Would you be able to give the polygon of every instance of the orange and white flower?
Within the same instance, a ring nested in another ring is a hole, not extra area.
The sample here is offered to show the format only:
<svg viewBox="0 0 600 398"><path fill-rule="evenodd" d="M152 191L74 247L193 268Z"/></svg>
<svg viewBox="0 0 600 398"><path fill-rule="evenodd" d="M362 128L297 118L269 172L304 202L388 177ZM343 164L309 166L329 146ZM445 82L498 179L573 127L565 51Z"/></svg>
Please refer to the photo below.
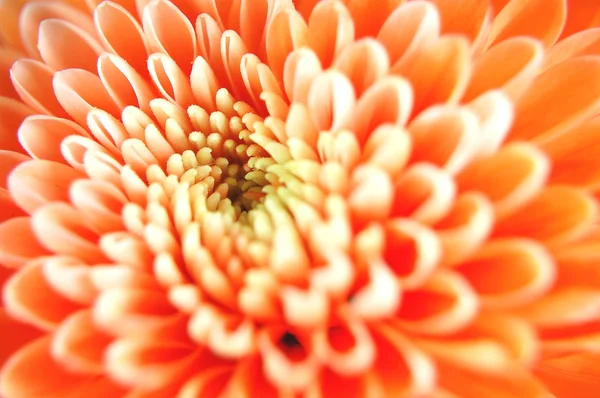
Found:
<svg viewBox="0 0 600 398"><path fill-rule="evenodd" d="M600 5L587 0L304 0L194 0L36 1L4 0L0 2L0 250L2 293L0 361L0 395L7 397L245 398L530 397L594 398L600 378L600 241L598 192L600 183L600 27Z"/></svg>

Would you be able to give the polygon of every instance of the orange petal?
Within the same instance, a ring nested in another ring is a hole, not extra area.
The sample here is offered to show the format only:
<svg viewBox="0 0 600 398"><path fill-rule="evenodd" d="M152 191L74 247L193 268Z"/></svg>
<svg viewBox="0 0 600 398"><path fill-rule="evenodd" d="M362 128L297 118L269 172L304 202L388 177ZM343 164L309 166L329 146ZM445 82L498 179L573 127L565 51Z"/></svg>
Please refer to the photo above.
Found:
<svg viewBox="0 0 600 398"><path fill-rule="evenodd" d="M27 212L31 214L40 207L47 203L57 201L68 202L68 188L75 179L84 177L82 174L65 165L59 163L43 160L31 160L17 166L8 178L8 186L11 194L16 203Z"/></svg>
<svg viewBox="0 0 600 398"><path fill-rule="evenodd" d="M427 335L447 335L455 332L463 328L473 320L477 313L479 305L475 292L461 275L451 272L440 271L434 274L421 286L416 290L405 291L402 304L397 313L397 318L390 322L402 329L415 333Z"/></svg>
<svg viewBox="0 0 600 398"><path fill-rule="evenodd" d="M82 214L86 214L87 219L99 233L103 234L124 229L121 213L123 206L128 200L123 193L112 185L106 182L86 180L82 179L74 182L70 188L69 195L73 204Z"/></svg>
<svg viewBox="0 0 600 398"><path fill-rule="evenodd" d="M519 236L530 237L544 242L548 245L561 245L576 240L588 232L594 223L598 214L598 205L592 197L581 191L565 186L553 186L545 189L534 199L507 218L500 221L495 225L494 236Z"/></svg>
<svg viewBox="0 0 600 398"><path fill-rule="evenodd" d="M438 239L434 232L418 223L408 219L394 219L387 222L386 245L384 250L383 257L393 272L400 280L402 286L410 289L419 286L428 278L434 270L441 256L441 247Z"/></svg>
<svg viewBox="0 0 600 398"><path fill-rule="evenodd" d="M109 94L121 109L131 105L138 107L146 113L150 113L149 103L156 95L154 91L141 75L123 59L115 55L109 54L102 54L98 60L98 72L104 86Z"/></svg>
<svg viewBox="0 0 600 398"><path fill-rule="evenodd" d="M441 27L440 17L437 8L429 2L421 1L416 1L412 2L408 2L396 8L388 17L382 25L377 35L377 39L386 49L390 58L390 63L394 69L404 70L408 64L413 62L416 57L420 55L422 51L436 41L439 36Z"/></svg>
<svg viewBox="0 0 600 398"><path fill-rule="evenodd" d="M410 218L425 224L432 224L440 220L451 210L456 194L456 190L453 179L447 172L427 163L416 163L410 167L396 179L394 201L391 213L392 216Z"/></svg>
<svg viewBox="0 0 600 398"><path fill-rule="evenodd" d="M32 340L40 336L41 332L35 328L29 325L27 325L16 320L11 316L7 312L3 307L0 311L0 335L2 343L0 346L0 366L3 366L10 356Z"/></svg>
<svg viewBox="0 0 600 398"><path fill-rule="evenodd" d="M194 351L194 346L181 343L153 341L155 340L133 339L120 339L110 344L106 353L106 364L111 377L126 385L144 390L157 390L170 385L192 370L191 367L198 358Z"/></svg>
<svg viewBox="0 0 600 398"><path fill-rule="evenodd" d="M208 63L207 60L202 57L197 57L194 62L190 77L191 89L196 103L200 108L205 109L208 114L217 110L215 101L217 92L219 89L219 83L214 72Z"/></svg>
<svg viewBox="0 0 600 398"><path fill-rule="evenodd" d="M178 8L170 2L162 0L156 0L147 5L144 9L142 18L143 26L149 46L151 52L160 52L169 56L183 69L184 73L189 75L192 63L196 56L196 36L192 24Z"/></svg>
<svg viewBox="0 0 600 398"><path fill-rule="evenodd" d="M514 240L493 240L484 246L467 261L455 267L456 271L461 273L478 293L483 308L509 308L526 304L538 298L547 292L553 285L556 275L555 265L553 259L543 246L533 241L512 239Z"/></svg>
<svg viewBox="0 0 600 398"><path fill-rule="evenodd" d="M493 225L493 209L491 203L482 195L472 192L468 192L459 196L456 201L453 208L447 216L435 225L437 232L442 244L443 255L441 260L443 265L450 266L456 264L470 255L484 242L491 232Z"/></svg>
<svg viewBox="0 0 600 398"><path fill-rule="evenodd" d="M53 19L43 21L40 25L38 47L42 58L49 67L57 71L72 68L78 68L94 73L96 72L96 66L97 58L103 51L102 46L92 37L82 29L66 21Z"/></svg>
<svg viewBox="0 0 600 398"><path fill-rule="evenodd" d="M283 76L284 66L289 55L293 50L307 45L308 28L305 21L297 11L287 10L273 16L269 22L266 32L266 48L268 63L276 77L283 82Z"/></svg>
<svg viewBox="0 0 600 398"><path fill-rule="evenodd" d="M319 60L314 52L304 48L301 48L291 53L286 59L284 67L283 81L287 97L292 101L307 104L308 94L311 86L314 79L321 74L322 68ZM296 104L292 103L292 107Z"/></svg>
<svg viewBox="0 0 600 398"><path fill-rule="evenodd" d="M17 217L0 224L0 263L4 266L12 268L19 268L30 260L47 255L49 252L39 244L32 229L31 220L29 217Z"/></svg>
<svg viewBox="0 0 600 398"><path fill-rule="evenodd" d="M482 376L478 370L466 371L451 364L444 363L439 365L438 374L441 376L439 382L442 387L462 398L478 398L482 397L491 398L537 397L552 397L544 384L539 380L531 375L529 371L513 366L506 374L495 376ZM468 356L479 355L483 358L485 354L485 347L481 347L481 353L478 346L471 349L463 353ZM491 361L495 358L491 356L486 360Z"/></svg>
<svg viewBox="0 0 600 398"><path fill-rule="evenodd" d="M147 74L146 61L148 54L148 45L143 32L139 24L130 12L122 6L111 1L112 2L101 2L94 10L94 23L100 40L104 47L125 60L134 69L139 73L143 75Z"/></svg>
<svg viewBox="0 0 600 398"><path fill-rule="evenodd" d="M43 264L45 277L48 283L53 289L64 297L76 303L88 306L94 301L98 293L96 288L92 282L92 268L75 258L55 256L45 260Z"/></svg>
<svg viewBox="0 0 600 398"><path fill-rule="evenodd" d="M18 99L19 97L16 92L11 81L10 71L14 63L18 60L24 56L15 50L7 48L0 48L0 96L9 98Z"/></svg>
<svg viewBox="0 0 600 398"><path fill-rule="evenodd" d="M474 113L465 108L445 107L438 106L428 109L415 118L409 126L408 130L413 142L413 150L411 156L411 162L424 162L431 163L444 169L451 174L455 174L465 166L473 156L477 145L478 121Z"/></svg>
<svg viewBox="0 0 600 398"><path fill-rule="evenodd" d="M196 373L188 380L185 383L178 392L177 398L210 398L217 397L225 390L227 383L229 383L233 370L231 367L215 367L213 368L203 369ZM265 394L265 391L260 391L260 394ZM256 379L252 379L252 385Z"/></svg>
<svg viewBox="0 0 600 398"><path fill-rule="evenodd" d="M544 72L535 79L532 85L528 90L519 100L516 106L516 118L509 138L515 140L532 139L538 142L542 142L562 133L600 111L600 57L586 56L568 60Z"/></svg>
<svg viewBox="0 0 600 398"><path fill-rule="evenodd" d="M6 191L8 179L8 177L12 172L16 166L31 159L26 155L19 153L6 150L0 150L0 188L2 191Z"/></svg>
<svg viewBox="0 0 600 398"><path fill-rule="evenodd" d="M562 32L562 37L566 37L574 33L594 27L600 26L600 14L596 7L597 3L593 0L569 0L567 4L567 19L566 24Z"/></svg>
<svg viewBox="0 0 600 398"><path fill-rule="evenodd" d="M448 36L439 39L428 46L411 62L404 65L396 65L392 67L391 73L405 77L412 84L415 97L413 115L417 115L426 108L439 103L457 103L465 92L470 76L470 51L467 39L460 36Z"/></svg>
<svg viewBox="0 0 600 398"><path fill-rule="evenodd" d="M553 163L551 181L561 184L577 185L585 187L590 187L597 188L600 184L600 163L598 163L598 157L594 155L597 151L599 139L600 117L595 117L571 129L549 141L541 144L542 149L548 154Z"/></svg>
<svg viewBox="0 0 600 398"><path fill-rule="evenodd" d="M19 143L17 137L17 130L24 119L34 113L32 109L17 100L4 97L0 97L0 148L17 152L24 153L23 149Z"/></svg>
<svg viewBox="0 0 600 398"><path fill-rule="evenodd" d="M198 44L198 55L204 58L209 63L215 74L220 84L225 84L227 80L227 76L224 68L220 45L223 32L222 27L210 16L206 14L202 14L197 17L195 30L197 36L196 40Z"/></svg>
<svg viewBox="0 0 600 398"><path fill-rule="evenodd" d="M348 77L353 85L357 96L360 97L363 93L366 90L387 74L390 62L385 48L380 43L373 39L362 39L347 46L341 51L334 61L332 67L338 69Z"/></svg>
<svg viewBox="0 0 600 398"><path fill-rule="evenodd" d="M100 245L105 254L112 260L117 263L126 264L131 266L135 269L142 270L149 269L153 257L145 241L139 237L130 233L124 232L113 232L115 233L103 234Z"/></svg>
<svg viewBox="0 0 600 398"><path fill-rule="evenodd" d="M32 218L33 229L39 241L47 248L58 254L76 257L90 264L104 263L107 259L103 254L98 246L99 236L89 226L88 222L82 217L82 213L65 203L54 202L43 206L35 211Z"/></svg>
<svg viewBox="0 0 600 398"><path fill-rule="evenodd" d="M464 97L462 101L469 101L486 92L493 89L502 89L513 101L519 98L528 88L540 69L544 58L544 50L542 45L539 41L526 37L517 37L505 40L485 51L474 64L473 73Z"/></svg>
<svg viewBox="0 0 600 398"><path fill-rule="evenodd" d="M43 21L52 19L56 21L64 21L82 30L93 38L95 33L91 19L87 14L70 6L70 5L58 2L52 2L34 1L28 3L23 9L19 18L20 34L24 45L28 52L35 58L39 58L38 42L40 27ZM65 43L59 43L59 45L65 45Z"/></svg>
<svg viewBox="0 0 600 398"><path fill-rule="evenodd" d="M100 374L104 373L104 353L112 339L94 325L92 316L90 310L82 310L71 315L63 321L54 334L50 348L53 358L64 366L68 370L76 373L91 374Z"/></svg>
<svg viewBox="0 0 600 398"><path fill-rule="evenodd" d="M19 270L6 284L3 291L4 303L9 313L14 317L44 330L53 330L68 316L79 309L79 305L65 298L56 292L48 283L44 275L42 259L31 262Z"/></svg>
<svg viewBox="0 0 600 398"><path fill-rule="evenodd" d="M175 61L167 55L158 53L151 55L148 59L148 69L150 73L150 77L164 98L174 103L186 108L194 103L189 80L189 71L186 75Z"/></svg>
<svg viewBox="0 0 600 398"><path fill-rule="evenodd" d="M594 321L599 320L600 302L600 291L589 288L580 288L572 287L554 291L521 309L515 312L539 328L557 329L572 326L577 326Z"/></svg>
<svg viewBox="0 0 600 398"><path fill-rule="evenodd" d="M514 115L513 104L504 92L497 90L493 90L485 93L477 98L465 106L479 117L479 126L478 143L475 157L482 157L495 153L502 144L509 131L512 126Z"/></svg>
<svg viewBox="0 0 600 398"><path fill-rule="evenodd" d="M546 183L550 170L550 163L545 154L533 146L525 143L516 143L505 146L498 152L490 157L472 163L458 176L458 185L462 191L476 190L485 194L493 203L497 218L502 218L513 213L538 195Z"/></svg>
<svg viewBox="0 0 600 398"><path fill-rule="evenodd" d="M50 351L51 336L47 336L36 340L26 346L16 353L4 367L0 381L0 392L7 397L32 396L57 397L59 393L66 394L73 386L82 382L83 376L75 375L64 370L52 357ZM40 369L45 369L41 373Z"/></svg>
<svg viewBox="0 0 600 398"><path fill-rule="evenodd" d="M374 364L372 373L380 382L385 393L380 396L428 396L435 388L436 368L431 358L411 342L409 338L392 326L384 323L372 325L371 329L377 348L377 358Z"/></svg>
<svg viewBox="0 0 600 398"><path fill-rule="evenodd" d="M483 33L491 13L489 0L433 0L432 2L437 8L441 18L442 34L458 34L465 35L471 42L475 42Z"/></svg>
<svg viewBox="0 0 600 398"><path fill-rule="evenodd" d="M0 41L8 47L12 47L21 52L25 51L20 35L19 28L19 16L26 2L27 1L4 1L0 3Z"/></svg>
<svg viewBox="0 0 600 398"><path fill-rule="evenodd" d="M567 14L567 5L565 0L511 0L494 19L488 41L489 44L497 43L511 37L520 36L528 36L540 39L544 44L546 48L551 47L559 37L563 29Z"/></svg>
<svg viewBox="0 0 600 398"><path fill-rule="evenodd" d="M89 136L86 130L70 120L60 118L52 116L40 115L34 115L26 118L18 129L18 137L24 149L35 159L40 159L65 164L66 162L61 152L61 143L67 136L74 135Z"/></svg>
<svg viewBox="0 0 600 398"><path fill-rule="evenodd" d="M322 74L313 80L308 96L308 108L315 125L318 130L337 130L344 124L354 111L355 97L354 90L351 83L346 76L339 72L335 71L330 71Z"/></svg>
<svg viewBox="0 0 600 398"><path fill-rule="evenodd" d="M314 8L308 20L308 44L318 56L324 68L329 67L337 55L345 46L353 42L355 37L354 24L348 10L343 3L332 0L326 0L318 3Z"/></svg>
<svg viewBox="0 0 600 398"><path fill-rule="evenodd" d="M535 375L546 384L552 393L558 397L583 398L594 398L600 386L600 373L598 369L599 354L595 353L582 353L546 360L536 366Z"/></svg>
<svg viewBox="0 0 600 398"><path fill-rule="evenodd" d="M165 293L160 291L136 288L113 288L101 293L93 307L95 322L104 330L112 334L120 336L142 335L157 331L158 329L168 327L178 315L175 309L170 303Z"/></svg>
<svg viewBox="0 0 600 398"><path fill-rule="evenodd" d="M376 129L368 138L363 149L362 156L366 163L379 167L386 171L393 177L398 176L408 161L412 147L410 136L404 129L387 125L383 125Z"/></svg>
<svg viewBox="0 0 600 398"><path fill-rule="evenodd" d="M600 28L592 28L574 34L560 41L546 52L543 64L543 70L549 69L569 59L586 55L600 55ZM589 15L589 9L585 12Z"/></svg>
<svg viewBox="0 0 600 398"><path fill-rule="evenodd" d="M83 126L87 125L86 121L87 113L94 108L102 109L106 111L116 118L120 118L120 110L104 87L99 77L92 73L83 70L75 69L68 69L56 73L53 80L53 85L56 96L61 105L74 120Z"/></svg>
<svg viewBox="0 0 600 398"><path fill-rule="evenodd" d="M346 122L345 127L352 130L360 144L364 143L378 127L387 124L391 124L397 126L404 126L408 119L413 108L413 92L408 81L404 79L393 76L380 79L366 90L359 98L353 111L351 110L351 117Z"/></svg>
<svg viewBox="0 0 600 398"><path fill-rule="evenodd" d="M52 81L54 73L48 66L43 63L29 59L21 59L15 63L11 69L11 79L21 99L35 110L41 113L61 117L67 117L66 113L57 100L53 92Z"/></svg>

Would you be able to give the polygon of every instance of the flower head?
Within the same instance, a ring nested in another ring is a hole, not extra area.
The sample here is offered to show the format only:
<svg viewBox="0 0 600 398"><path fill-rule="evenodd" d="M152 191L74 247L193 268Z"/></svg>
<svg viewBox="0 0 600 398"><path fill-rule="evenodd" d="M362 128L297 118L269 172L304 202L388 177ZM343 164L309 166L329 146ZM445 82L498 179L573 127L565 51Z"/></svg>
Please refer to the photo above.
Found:
<svg viewBox="0 0 600 398"><path fill-rule="evenodd" d="M0 3L0 256L3 299L0 392L5 398L58 397L196 398L457 397L592 397L597 379L600 288L596 263L600 256L598 190L600 178L600 45L600 6L565 0L385 0L197 0L8 2Z"/></svg>

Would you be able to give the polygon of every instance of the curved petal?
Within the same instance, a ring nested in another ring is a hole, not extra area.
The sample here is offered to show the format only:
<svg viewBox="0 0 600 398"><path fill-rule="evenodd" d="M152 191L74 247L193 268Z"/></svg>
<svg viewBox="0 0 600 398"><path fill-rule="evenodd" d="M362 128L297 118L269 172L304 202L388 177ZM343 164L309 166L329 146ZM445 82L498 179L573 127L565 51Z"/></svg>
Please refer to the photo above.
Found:
<svg viewBox="0 0 600 398"><path fill-rule="evenodd" d="M43 266L44 259L40 259L29 263L18 271L5 285L3 291L3 301L9 313L16 318L47 331L54 329L68 316L82 307L67 299L55 291L48 283L44 275Z"/></svg>
<svg viewBox="0 0 600 398"><path fill-rule="evenodd" d="M377 35L377 39L386 49L390 58L390 62L394 70L404 70L408 64L414 62L414 59L426 48L436 41L439 36L441 27L440 16L437 9L432 3L424 1L410 1L396 8L388 17L382 25Z"/></svg>
<svg viewBox="0 0 600 398"><path fill-rule="evenodd" d="M459 34L464 35L472 42L476 42L485 32L488 21L491 13L489 0L433 0L432 3L437 7L441 20L442 34Z"/></svg>
<svg viewBox="0 0 600 398"><path fill-rule="evenodd" d="M82 126L87 126L87 113L94 108L98 108L106 111L116 118L120 117L120 110L104 87L99 77L92 73L83 70L73 69L68 69L56 73L53 80L53 85L56 96L60 104L73 119Z"/></svg>
<svg viewBox="0 0 600 398"><path fill-rule="evenodd" d="M0 311L0 336L2 339L2 344L0 344L0 366L4 366L7 360L16 352L31 341L41 336L43 332L32 326L19 322L15 318L8 314L6 310L3 307ZM0 391L1 389L1 382L0 380Z"/></svg>
<svg viewBox="0 0 600 398"><path fill-rule="evenodd" d="M146 61L148 53L148 45L143 31L139 24L132 15L122 5L109 1L102 1L94 10L94 22L97 33L102 44L109 50L123 59L139 73L145 75L147 71L146 66Z"/></svg>
<svg viewBox="0 0 600 398"><path fill-rule="evenodd" d="M93 226L95 230L102 234L115 231L124 230L121 211L127 199L123 193L109 183L100 181L84 180L74 181L69 190L69 195L72 203L81 213L86 215L86 217Z"/></svg>
<svg viewBox="0 0 600 398"><path fill-rule="evenodd" d="M397 317L390 323L400 328L421 335L443 336L457 332L472 322L477 314L479 307L478 299L475 292L461 275L446 271L440 271L435 273L421 286L415 290L405 291L402 304L397 312Z"/></svg>
<svg viewBox="0 0 600 398"><path fill-rule="evenodd" d="M313 121L318 130L324 131L331 130L336 130L341 127L355 110L355 94L351 83L346 76L339 72L335 71L325 72L314 79L311 85L308 95L308 107Z"/></svg>
<svg viewBox="0 0 600 398"><path fill-rule="evenodd" d="M108 335L101 331L94 325L92 316L90 310L82 310L71 315L61 323L52 338L52 342L50 348L53 358L68 370L76 373L80 373L88 375L93 374L104 374L104 352L112 340Z"/></svg>
<svg viewBox="0 0 600 398"><path fill-rule="evenodd" d="M592 227L598 215L598 205L592 197L584 192L571 187L563 186L552 186L546 188L535 198L510 216L498 222L495 226L494 236L522 236L540 240L550 246L560 246L578 239L588 232Z"/></svg>
<svg viewBox="0 0 600 398"><path fill-rule="evenodd" d="M423 49L412 62L400 65L394 65L391 70L392 74L399 75L407 79L412 85L415 99L412 115L416 115L423 110L435 104L446 103L456 104L461 98L467 87L471 73L470 50L468 41L465 37L457 36L447 36L439 39Z"/></svg>
<svg viewBox="0 0 600 398"><path fill-rule="evenodd" d="M82 29L66 21L54 19L43 20L40 26L38 43L37 45L43 60L49 67L57 71L73 68L79 68L90 72L95 73L97 57L103 52L102 46L92 37Z"/></svg>
<svg viewBox="0 0 600 398"><path fill-rule="evenodd" d="M25 153L17 138L17 131L23 120L34 113L32 109L17 100L4 97L0 97L0 148L21 153Z"/></svg>
<svg viewBox="0 0 600 398"><path fill-rule="evenodd" d="M57 100L54 94L52 84L54 73L48 66L41 62L29 59L19 59L12 67L10 73L12 82L21 99L28 105L37 111L46 114L61 117L67 117L66 113Z"/></svg>
<svg viewBox="0 0 600 398"><path fill-rule="evenodd" d="M31 220L29 217L16 217L4 222L0 226L0 263L4 266L11 268L19 268L30 260L50 254L45 248L40 245L36 238L32 229Z"/></svg>
<svg viewBox="0 0 600 398"><path fill-rule="evenodd" d="M43 21L51 19L64 21L72 25L77 27L93 38L95 35L91 18L85 13L67 4L59 2L55 2L33 1L28 3L23 9L18 19L21 38L26 49L35 58L39 58L38 42L40 27Z"/></svg>
<svg viewBox="0 0 600 398"><path fill-rule="evenodd" d="M543 188L550 173L550 162L543 152L531 145L524 143L514 143L503 147L495 154L487 158L474 162L458 176L458 185L462 191L476 190L484 194L493 202L497 218L503 218L513 213L536 197Z"/></svg>
<svg viewBox="0 0 600 398"><path fill-rule="evenodd" d="M456 264L470 255L486 240L492 230L494 217L492 204L483 195L473 192L466 192L458 197L452 209L447 216L434 226L438 233L442 246L443 254L440 265L451 266Z"/></svg>
<svg viewBox="0 0 600 398"><path fill-rule="evenodd" d="M118 56L110 54L102 54L98 60L98 73L106 90L119 107L123 109L128 106L135 106L147 113L151 112L149 104L151 100L157 96L154 91L142 76L122 58ZM144 59L144 66L146 66L146 59ZM147 68L144 68L146 73Z"/></svg>
<svg viewBox="0 0 600 398"><path fill-rule="evenodd" d="M474 64L473 73L462 101L470 101L485 92L494 89L501 89L514 101L520 97L527 89L540 70L544 57L544 50L542 45L539 41L526 37L515 37L503 41L484 52Z"/></svg>
<svg viewBox="0 0 600 398"><path fill-rule="evenodd" d="M266 52L269 65L276 77L283 82L284 66L289 54L296 49L305 46L308 40L308 28L306 22L296 10L287 10L276 14L270 20L266 30Z"/></svg>
<svg viewBox="0 0 600 398"><path fill-rule="evenodd" d="M555 329L583 325L599 319L600 297L600 291L590 288L583 288L572 287L558 290L557 290L517 311L517 314L523 317L536 326L540 328Z"/></svg>
<svg viewBox="0 0 600 398"><path fill-rule="evenodd" d="M193 371L192 367L197 359L194 347L188 344L138 339L120 339L110 344L106 353L106 360L107 368L113 378L126 385L144 390L157 390L168 386Z"/></svg>
<svg viewBox="0 0 600 398"><path fill-rule="evenodd" d="M353 110L350 110L350 115L343 126L353 131L359 143L363 144L379 126L387 124L398 126L404 126L408 120L410 114L413 109L414 93L408 81L402 78L392 76L381 78L372 85L360 96Z"/></svg>
<svg viewBox="0 0 600 398"><path fill-rule="evenodd" d="M558 397L566 396L574 398L594 398L596 392L600 386L600 373L598 368L599 354L586 352L547 360L540 363L535 370L535 375L547 385L552 393Z"/></svg>
<svg viewBox="0 0 600 398"><path fill-rule="evenodd" d="M440 221L451 210L456 194L456 187L450 174L428 163L415 163L410 167L395 180L395 193L391 213L392 217L405 217L430 225Z"/></svg>
<svg viewBox="0 0 600 398"><path fill-rule="evenodd" d="M61 152L61 145L63 140L72 135L80 135L85 137L90 136L85 129L70 120L52 116L40 115L34 115L26 118L22 123L18 131L18 137L21 144L28 154L35 159L47 160L53 162L66 164L66 161Z"/></svg>
<svg viewBox="0 0 600 398"><path fill-rule="evenodd" d="M424 162L431 163L446 170L451 174L455 174L465 167L474 155L478 142L477 136L479 124L476 115L466 108L444 107L439 106L431 108L423 112L414 119L408 127L408 131L412 139L413 149L411 156L411 162Z"/></svg>
<svg viewBox="0 0 600 398"><path fill-rule="evenodd" d="M510 308L523 305L531 302L548 292L553 285L556 277L556 271L553 259L544 247L533 241L514 239L493 240L485 245L467 261L453 268L464 276L478 294L483 308Z"/></svg>
<svg viewBox="0 0 600 398"><path fill-rule="evenodd" d="M144 30L149 46L151 52L160 52L172 58L176 64L183 68L184 74L189 74L192 63L196 56L196 36L192 24L178 8L170 2L163 0L154 0L144 8L142 20Z"/></svg>
<svg viewBox="0 0 600 398"><path fill-rule="evenodd" d="M32 217L33 229L39 241L47 248L58 254L76 257L90 264L104 263L108 260L103 254L98 245L99 236L90 227L80 212L69 205L65 203L55 203L47 204L35 211Z"/></svg>
<svg viewBox="0 0 600 398"><path fill-rule="evenodd" d="M387 74L390 66L390 62L385 48L377 41L373 39L363 39L352 43L345 47L339 54L333 62L332 67L338 69L348 77L353 84L357 97L361 96L365 90L369 88L381 78Z"/></svg>
<svg viewBox="0 0 600 398"><path fill-rule="evenodd" d="M68 202L68 188L75 179L82 178L82 174L67 166L59 163L43 160L32 160L23 163L15 168L8 178L8 188L15 202L27 212L31 214L46 203L59 201L64 202Z"/></svg>
<svg viewBox="0 0 600 398"><path fill-rule="evenodd" d="M543 70L549 69L565 61L579 56L592 55L600 55L600 28L594 28L578 32L560 41L546 52L543 63Z"/></svg>
<svg viewBox="0 0 600 398"><path fill-rule="evenodd" d="M541 144L542 149L548 154L553 163L550 180L555 183L597 188L600 184L600 179L598 157L594 155L597 151L597 147L600 137L598 134L600 130L600 117L597 116L558 136L553 139Z"/></svg>
<svg viewBox="0 0 600 398"><path fill-rule="evenodd" d="M93 305L94 322L104 330L116 336L148 335L161 329L168 328L178 316L176 310L170 303L165 292L138 288L114 288L102 292Z"/></svg>
<svg viewBox="0 0 600 398"><path fill-rule="evenodd" d="M551 47L559 37L563 29L567 16L567 1L563 0L511 0L499 13L494 19L488 39L488 44L498 43L511 37L520 36L528 36L540 39L544 44L546 48Z"/></svg>
<svg viewBox="0 0 600 398"><path fill-rule="evenodd" d="M434 232L418 223L411 220L395 219L387 222L386 229L386 245L384 249L383 257L391 269L401 282L401 286L409 289L418 287L428 279L435 268L442 254L440 242Z"/></svg>
<svg viewBox="0 0 600 398"><path fill-rule="evenodd" d="M344 47L354 41L354 24L348 10L341 1L326 0L318 3L314 8L308 20L308 45L318 56L324 68L329 67L337 55Z"/></svg>
<svg viewBox="0 0 600 398"><path fill-rule="evenodd" d="M517 102L515 111L516 118L508 139L519 140L533 140L537 142L543 142L563 133L587 118L596 114L600 111L600 57L586 56L571 59L561 63L539 75L525 94Z"/></svg>

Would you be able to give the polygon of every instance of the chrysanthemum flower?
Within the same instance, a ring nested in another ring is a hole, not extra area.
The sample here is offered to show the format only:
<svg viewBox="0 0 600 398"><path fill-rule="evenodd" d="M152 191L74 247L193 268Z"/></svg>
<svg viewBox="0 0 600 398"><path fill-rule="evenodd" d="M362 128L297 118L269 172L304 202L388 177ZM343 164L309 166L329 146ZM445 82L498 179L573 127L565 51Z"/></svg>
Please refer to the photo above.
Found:
<svg viewBox="0 0 600 398"><path fill-rule="evenodd" d="M596 0L323 0L119 0L1 1L0 6L0 255L2 287L0 395L6 398L333 398L465 397L470 398L597 397L600 381L600 240L598 193L600 183L600 43L600 6Z"/></svg>

